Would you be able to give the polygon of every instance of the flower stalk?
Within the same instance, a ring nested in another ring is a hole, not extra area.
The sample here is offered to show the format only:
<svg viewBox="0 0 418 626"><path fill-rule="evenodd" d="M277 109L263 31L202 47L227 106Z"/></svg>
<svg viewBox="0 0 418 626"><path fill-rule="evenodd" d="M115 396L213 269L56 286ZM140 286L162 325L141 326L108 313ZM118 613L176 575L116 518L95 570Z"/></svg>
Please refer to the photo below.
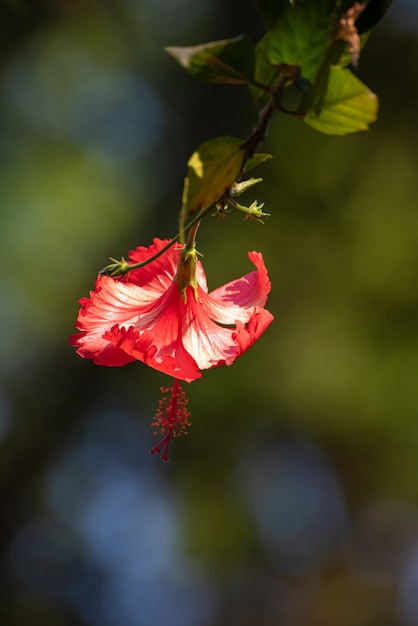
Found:
<svg viewBox="0 0 418 626"><path fill-rule="evenodd" d="M106 266L99 271L99 274L104 276L119 277L124 276L133 270L139 269L147 265L157 259L166 252L177 242L181 240L184 231L180 231L160 250L152 256L144 261L134 264L130 264L122 257L121 261L118 261L110 256L110 260L114 262ZM207 208L200 211L197 216L194 217L187 226L194 235L194 236L201 221L209 211L210 207Z"/></svg>

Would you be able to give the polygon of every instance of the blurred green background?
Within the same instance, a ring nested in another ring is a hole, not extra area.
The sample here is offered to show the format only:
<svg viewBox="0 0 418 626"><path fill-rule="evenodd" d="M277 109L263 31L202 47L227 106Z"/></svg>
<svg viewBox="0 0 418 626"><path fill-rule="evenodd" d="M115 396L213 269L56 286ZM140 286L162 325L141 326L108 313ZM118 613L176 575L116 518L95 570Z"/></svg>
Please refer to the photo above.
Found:
<svg viewBox="0 0 418 626"><path fill-rule="evenodd" d="M268 306L277 319L257 344L230 368L214 368L187 389L193 424L189 437L175 441L167 466L147 453L154 442L150 425L166 377L137 363L112 370L81 360L67 342L77 317L78 299L91 289L98 269L133 248L175 234L186 161L200 142L220 134L246 136L257 118L246 88L198 84L185 74L163 51L165 45L191 45L248 32L256 42L263 29L252 1L198 0L3 0L0 5L0 292L1 296L0 469L0 626L229 626L414 626L418 624L418 197L417 112L418 11L414 2L397 1L372 36L359 63L358 74L381 98L380 117L367 134L327 138L289 117L274 118L264 150L276 156L256 172L265 179L255 195L271 215L264 227L231 213L226 220L206 219L198 240L211 289L251 270L247 250L262 250L273 284Z"/></svg>

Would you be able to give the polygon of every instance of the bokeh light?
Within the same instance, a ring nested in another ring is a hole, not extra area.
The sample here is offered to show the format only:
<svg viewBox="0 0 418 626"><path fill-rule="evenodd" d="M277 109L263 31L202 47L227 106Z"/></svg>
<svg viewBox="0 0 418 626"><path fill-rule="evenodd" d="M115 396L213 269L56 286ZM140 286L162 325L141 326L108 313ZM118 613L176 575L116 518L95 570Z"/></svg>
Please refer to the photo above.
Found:
<svg viewBox="0 0 418 626"><path fill-rule="evenodd" d="M191 45L248 32L255 42L263 30L254 2L229 3L185 0L116 0L77 2L62 0L9 0L0 6L0 88L0 320L2 329L0 371L0 485L1 495L0 624L6 626L277 626L415 626L418 622L418 384L418 249L417 176L416 2L395 1L363 51L357 73L380 97L379 119L367 133L339 138L322 136L294 119L276 116L263 149L275 156L255 172L264 179L254 195L272 215L263 227L232 213L223 221L208 218L199 230L199 251L203 252L210 290L251 270L247 250L262 250L273 284L268 306L277 319L258 343L231 367L211 370L187 389L193 426L188 437L173 443L169 465L148 454L155 442L150 425L165 377L137 363L121 368L100 368L80 359L69 345L80 298L91 290L99 268L133 248L175 233L187 160L200 142L219 134L246 135L257 117L246 87L202 84L186 75L163 50L164 45Z"/></svg>

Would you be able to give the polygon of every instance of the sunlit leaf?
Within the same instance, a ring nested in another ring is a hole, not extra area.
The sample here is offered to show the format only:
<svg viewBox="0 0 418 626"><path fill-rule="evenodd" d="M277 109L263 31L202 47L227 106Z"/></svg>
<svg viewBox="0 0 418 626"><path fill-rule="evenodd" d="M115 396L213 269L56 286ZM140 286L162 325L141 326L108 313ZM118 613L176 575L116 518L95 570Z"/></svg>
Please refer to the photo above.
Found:
<svg viewBox="0 0 418 626"><path fill-rule="evenodd" d="M165 50L185 68L188 73L203 81L213 83L224 83L241 84L250 82L253 78L254 68L254 51L252 43L247 35L241 35L235 38L218 41L191 47L169 47Z"/></svg>
<svg viewBox="0 0 418 626"><path fill-rule="evenodd" d="M188 162L188 170L183 197L183 203L181 215L181 220L183 224L189 215L196 210L207 207L219 200L236 179L241 170L245 153L241 140L227 136L222 136L210 140L202 144L190 158Z"/></svg>
<svg viewBox="0 0 418 626"><path fill-rule="evenodd" d="M289 5L273 30L268 35L269 58L271 63L277 65L286 65L299 67L303 77L313 82L323 61L331 33L334 26L334 0L310 0L306 2L301 2Z"/></svg>
<svg viewBox="0 0 418 626"><path fill-rule="evenodd" d="M243 172L247 172L264 162L274 157L273 156L273 155L266 153L255 153L252 157L246 160L243 168Z"/></svg>
<svg viewBox="0 0 418 626"><path fill-rule="evenodd" d="M304 121L315 129L328 134L343 135L368 129L370 123L376 120L378 108L378 97L348 69L335 66L330 66L328 74L328 79L324 90L317 86L310 105L304 109L303 103L300 112L304 117Z"/></svg>

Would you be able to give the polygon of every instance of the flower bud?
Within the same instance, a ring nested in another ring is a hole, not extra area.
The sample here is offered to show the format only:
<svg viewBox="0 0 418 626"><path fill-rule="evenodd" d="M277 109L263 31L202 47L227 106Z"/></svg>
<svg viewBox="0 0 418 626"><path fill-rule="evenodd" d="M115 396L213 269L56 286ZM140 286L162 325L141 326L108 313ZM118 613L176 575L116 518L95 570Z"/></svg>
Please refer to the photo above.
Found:
<svg viewBox="0 0 418 626"><path fill-rule="evenodd" d="M194 247L192 248L185 247L179 259L175 280L178 285L184 301L186 301L186 297L185 293L188 286L192 286L197 294L196 268L197 260L197 251Z"/></svg>

